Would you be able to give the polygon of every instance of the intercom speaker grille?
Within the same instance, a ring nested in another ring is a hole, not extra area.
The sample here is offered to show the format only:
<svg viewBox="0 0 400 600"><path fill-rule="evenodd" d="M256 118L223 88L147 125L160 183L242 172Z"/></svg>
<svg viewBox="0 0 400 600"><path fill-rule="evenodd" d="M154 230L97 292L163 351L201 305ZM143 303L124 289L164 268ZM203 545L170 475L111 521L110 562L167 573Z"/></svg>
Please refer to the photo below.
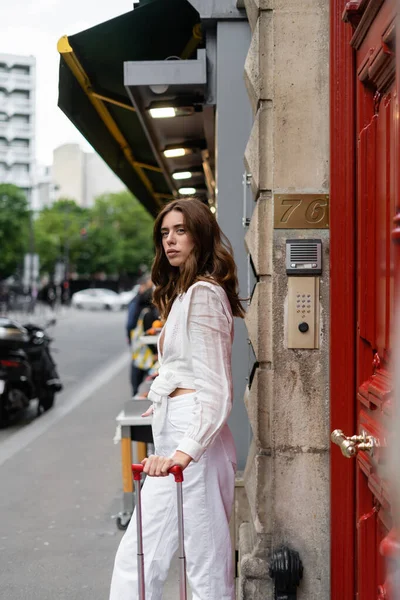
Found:
<svg viewBox="0 0 400 600"><path fill-rule="evenodd" d="M295 244L290 244L290 261L297 263L316 263L318 259L318 249L317 244L313 243L305 244Z"/></svg>
<svg viewBox="0 0 400 600"><path fill-rule="evenodd" d="M318 275L322 273L322 243L320 239L292 239L286 241L287 250L286 257L286 269L288 275L304 275L309 274Z"/></svg>

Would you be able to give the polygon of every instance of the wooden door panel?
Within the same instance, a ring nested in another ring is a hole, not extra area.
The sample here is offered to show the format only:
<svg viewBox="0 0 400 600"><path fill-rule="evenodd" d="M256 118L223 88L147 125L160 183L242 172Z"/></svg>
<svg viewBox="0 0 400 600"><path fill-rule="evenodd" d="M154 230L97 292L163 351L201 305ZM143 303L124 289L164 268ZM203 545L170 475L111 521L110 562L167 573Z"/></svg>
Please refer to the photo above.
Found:
<svg viewBox="0 0 400 600"><path fill-rule="evenodd" d="M375 115L368 125L361 130L358 141L357 181L358 185L358 201L357 205L358 227L358 318L359 336L368 343L372 349L375 345L375 300L376 296L375 263L376 252L375 243L375 231L376 209L375 205L376 159L376 125L377 119Z"/></svg>
<svg viewBox="0 0 400 600"><path fill-rule="evenodd" d="M391 528L390 505L390 491L382 464L384 460L384 448L387 442L386 432L392 398L392 380L390 370L390 336L392 307L391 302L392 256L390 226L394 214L393 209L391 181L394 162L392 154L391 131L394 125L391 101L392 89L377 99L373 89L366 87L361 92L366 95L375 95L375 112L369 123L360 131L358 141L357 181L358 255L358 310L359 336L357 346L357 414L358 434L365 434L377 440L381 446L372 456L366 452L360 452L357 457L356 495L357 541L357 587L359 600L375 600L378 596L378 587L384 583L383 560L379 552L380 544ZM363 108L369 104L363 101Z"/></svg>
<svg viewBox="0 0 400 600"><path fill-rule="evenodd" d="M387 201L389 195L388 184L388 176L390 173L390 162L378 160L380 156L390 157L390 128L388 131L388 119L390 119L390 100L388 102L380 102L377 133L377 160L379 164L377 175L377 183L376 190L377 198L376 225L378 250L376 254L376 284L377 302L376 311L377 327L376 350L379 356L386 357L387 343L387 330L386 326L389 325L390 317L387 313L389 302L389 298L387 292L387 288L389 280L388 276L388 259L387 255L388 239L390 240L390 231L388 236L387 225L389 209Z"/></svg>
<svg viewBox="0 0 400 600"><path fill-rule="evenodd" d="M382 443L382 447L375 450L372 458L368 453L360 452L357 460L358 464L358 468L366 477L369 490L374 494L374 504L378 504L384 510L390 511L390 504L389 489L384 474L384 469L382 469L385 459L385 452L384 443L386 440L386 433L384 420L369 412L362 410L359 416L359 428L360 433L365 432L367 436L372 436ZM386 516L382 515L383 520L391 525L390 519Z"/></svg>
<svg viewBox="0 0 400 600"><path fill-rule="evenodd" d="M396 153L394 100L395 92L393 37L394 2L390 0L383 1L364 2L364 37L356 31L353 41L356 52L357 74L356 98L357 126L357 314L358 330L356 360L357 402L357 434L371 436L380 445L373 452L359 451L356 461L356 528L357 550L356 581L358 600L376 600L384 597L385 561L378 549L392 527L389 483L385 469L386 457L387 432L393 401L390 357L393 305L393 252L391 234L395 203L395 175Z"/></svg>
<svg viewBox="0 0 400 600"><path fill-rule="evenodd" d="M394 30L391 28L395 21L396 9L396 0L355 0L360 6L362 14L361 19L356 25L353 37L350 43L356 51L355 59L358 71L367 54L370 56L370 64L368 68L371 72L370 80L374 75L373 70L380 68L379 63L375 62L380 49L385 49L385 44L391 51L391 44L394 43ZM376 86L382 88L384 85L376 83ZM352 4L351 0L347 4Z"/></svg>
<svg viewBox="0 0 400 600"><path fill-rule="evenodd" d="M389 92L381 96L378 109L377 146L377 160L379 167L377 171L377 229L376 238L379 246L376 258L377 304L377 334L376 351L387 363L390 359L393 301L393 254L394 250L392 239L393 219L395 212L395 135L395 92L394 85Z"/></svg>
<svg viewBox="0 0 400 600"><path fill-rule="evenodd" d="M400 302L400 287L394 285L395 263L398 277L400 265L400 177L396 167L399 162L399 137L398 100L396 94L395 36L396 0L351 0L340 2L331 0L331 39L333 72L331 76L332 138L332 262L332 308L339 306L345 310L347 316L341 320L332 313L332 323L341 323L344 330L347 319L354 336L344 335L342 341L332 328L331 382L334 392L331 402L333 428L342 428L350 436L366 434L378 440L380 446L372 456L358 447L357 459L352 459L354 480L350 478L348 466L340 468L338 455L332 454L332 501L337 504L342 490L345 527L341 527L339 509L333 508L332 545L333 566L339 566L340 574L332 569L332 600L393 600L393 579L384 559L393 555L394 539L400 549L399 536L392 526L390 499L391 495L387 466L386 447L392 445L388 432L393 416L392 367L393 306L396 293ZM335 296L338 290L350 294L352 303L336 303ZM398 250L393 250L393 220L397 210L395 237L398 241ZM343 388L343 404L337 402L340 384ZM353 529L349 531L348 516L353 515ZM342 47L352 48L352 61ZM348 362L338 360L342 348ZM350 46L344 32L346 27L351 36ZM356 560L351 560L351 551L354 547ZM340 14L346 23L341 27L339 21ZM355 444L358 439L354 437L346 441ZM344 568L343 555L347 560L348 570ZM339 217L339 211L345 215L347 221ZM338 82L340 90L335 94L334 90ZM343 270L343 283L338 265ZM338 537L345 535L344 544ZM397 68L400 72L400 53ZM343 474L343 486L339 473ZM338 241L342 242L343 254ZM335 211L334 204L341 209Z"/></svg>
<svg viewBox="0 0 400 600"><path fill-rule="evenodd" d="M368 486L368 481L360 470L357 473L356 485L357 493L360 500L357 507L356 521L357 537L357 562L356 566L357 572L363 571L366 575L362 578L358 578L357 587L358 598L364 600L376 600L376 593L374 593L377 588L378 583L377 576L377 553L369 551L377 546L377 514L378 508L375 504L374 496Z"/></svg>

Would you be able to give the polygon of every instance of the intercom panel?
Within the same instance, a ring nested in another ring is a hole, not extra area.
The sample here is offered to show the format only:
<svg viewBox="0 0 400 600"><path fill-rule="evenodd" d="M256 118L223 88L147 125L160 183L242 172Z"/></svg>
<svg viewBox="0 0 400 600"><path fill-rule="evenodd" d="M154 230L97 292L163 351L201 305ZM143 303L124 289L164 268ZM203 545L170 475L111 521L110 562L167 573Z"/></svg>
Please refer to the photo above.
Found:
<svg viewBox="0 0 400 600"><path fill-rule="evenodd" d="M319 347L319 277L304 277L289 277L288 280L288 348L294 348L315 349Z"/></svg>

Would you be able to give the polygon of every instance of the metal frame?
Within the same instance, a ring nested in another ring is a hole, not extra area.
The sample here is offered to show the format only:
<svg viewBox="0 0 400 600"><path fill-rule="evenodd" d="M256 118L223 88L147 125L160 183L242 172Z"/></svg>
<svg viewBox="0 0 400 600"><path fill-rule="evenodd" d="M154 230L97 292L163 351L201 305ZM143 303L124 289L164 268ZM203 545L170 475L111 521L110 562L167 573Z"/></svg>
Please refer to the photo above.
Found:
<svg viewBox="0 0 400 600"><path fill-rule="evenodd" d="M163 84L172 85L206 85L207 81L206 62L206 52L204 48L197 51L197 59L189 60L166 60L124 61L124 84L126 88L131 86L154 85L159 85Z"/></svg>
<svg viewBox="0 0 400 600"><path fill-rule="evenodd" d="M111 98L102 96L94 91L92 84L89 78L70 44L67 36L63 36L58 42L57 47L58 51L62 56L68 66L92 104L98 114L112 136L116 141L120 147L126 159L136 172L158 206L162 207L161 197L168 197L168 195L157 193L154 189L151 182L145 173L145 169L158 170L157 166L145 164L137 161L128 142L120 130L106 106L104 102L109 102L130 110L133 108Z"/></svg>
<svg viewBox="0 0 400 600"><path fill-rule="evenodd" d="M186 569L186 562L184 538L183 494L183 474L180 467L174 466L168 472L173 475L175 480L177 493L178 534L178 539L179 545L178 549L179 553L179 582L180 600L187 600ZM137 554L138 584L139 600L145 600L145 594L144 552L143 545L142 516L141 485L141 475L143 468L143 464L132 464L132 470L133 480L136 482L135 487L137 501L136 510L137 540Z"/></svg>
<svg viewBox="0 0 400 600"><path fill-rule="evenodd" d="M218 3L214 0L189 0L190 4L199 12L201 19L207 23L224 20L247 20L247 16L245 10L244 2L235 2L235 0L218 0Z"/></svg>
<svg viewBox="0 0 400 600"><path fill-rule="evenodd" d="M172 177L158 144L156 132L156 125L148 115L146 109L141 100L138 88L145 86L167 85L177 87L180 92L186 88L192 90L194 86L206 89L207 81L206 49L199 49L197 59L188 60L128 61L124 62L124 85L154 154L160 168L171 191L171 200L178 195L178 187ZM201 40L201 30L199 30L199 37L195 38L198 44Z"/></svg>

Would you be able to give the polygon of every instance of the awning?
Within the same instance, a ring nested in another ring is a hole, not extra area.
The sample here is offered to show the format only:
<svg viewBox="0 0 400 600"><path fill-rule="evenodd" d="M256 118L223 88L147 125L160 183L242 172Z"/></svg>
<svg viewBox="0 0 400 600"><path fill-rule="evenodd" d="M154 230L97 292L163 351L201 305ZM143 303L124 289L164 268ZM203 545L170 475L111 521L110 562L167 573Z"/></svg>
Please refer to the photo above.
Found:
<svg viewBox="0 0 400 600"><path fill-rule="evenodd" d="M173 197L171 191L159 165L156 160L150 144L124 86L124 61L163 60L171 56L190 58L201 39L198 13L187 0L142 0L139 6L130 12L69 37L65 36L59 40L58 49L60 53L59 92L58 104L61 109L115 173L151 214L155 215L166 200Z"/></svg>

